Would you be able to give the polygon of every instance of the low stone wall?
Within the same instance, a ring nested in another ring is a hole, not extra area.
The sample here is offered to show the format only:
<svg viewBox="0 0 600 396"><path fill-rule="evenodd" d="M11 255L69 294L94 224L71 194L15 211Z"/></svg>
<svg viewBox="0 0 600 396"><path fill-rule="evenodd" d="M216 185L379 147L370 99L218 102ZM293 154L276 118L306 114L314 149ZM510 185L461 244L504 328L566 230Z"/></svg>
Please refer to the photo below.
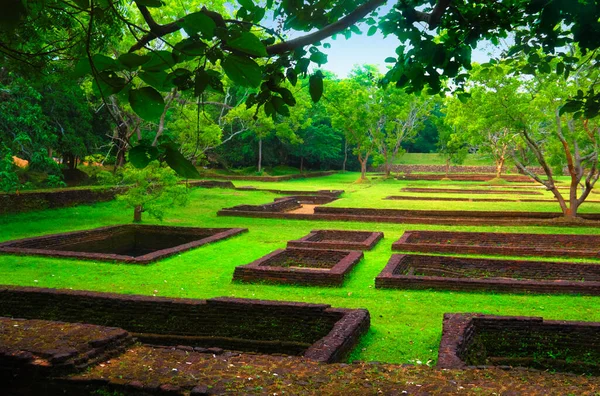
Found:
<svg viewBox="0 0 600 396"><path fill-rule="evenodd" d="M294 197L286 197L281 199L277 199L273 202L261 205L238 205L227 209L232 211L249 212L274 212L274 213L287 211L300 208L301 206L298 200Z"/></svg>
<svg viewBox="0 0 600 396"><path fill-rule="evenodd" d="M392 172L409 173L439 173L446 174L446 165L403 165L392 165ZM492 174L494 178L496 174L496 166L477 166L455 165L450 165L450 173L465 173L488 174ZM527 167L527 169L537 174L544 174L543 168L539 167ZM512 173L520 173L516 167L503 167L503 173L509 172ZM378 172L383 169L378 168Z"/></svg>
<svg viewBox="0 0 600 396"><path fill-rule="evenodd" d="M437 289L463 291L488 291L507 292L560 293L600 295L600 265L590 264L486 259L457 257L395 254L390 259L383 271L378 275L375 281L376 288L425 289Z"/></svg>
<svg viewBox="0 0 600 396"><path fill-rule="evenodd" d="M277 250L249 264L236 267L233 278L234 281L279 283L324 286L342 286L346 277L351 270L363 257L363 253L358 251L331 250L325 249L307 249L290 248Z"/></svg>
<svg viewBox="0 0 600 396"><path fill-rule="evenodd" d="M475 182L484 181L488 181L496 178L496 174L449 174L447 178L448 179L452 181L471 181ZM397 176L397 180L427 180L438 181L446 178L445 174L417 174L405 174ZM535 181L528 176L522 175L504 175L500 178L507 182L527 182L534 183Z"/></svg>
<svg viewBox="0 0 600 396"><path fill-rule="evenodd" d="M346 356L369 326L369 311L362 309L333 309L330 305L228 298L224 297L205 300L198 300L64 290L5 286L0 286L0 316L85 323L122 328L144 342L166 345L182 345L273 353L298 354L311 359L324 362L340 361Z"/></svg>
<svg viewBox="0 0 600 396"><path fill-rule="evenodd" d="M121 194L126 191L126 187L110 187L112 188L68 189L62 189L54 191L46 191L40 192L32 191L28 191L10 194L0 194L0 215L5 214L66 207L74 206L84 204L91 204L99 202L104 202L114 200L117 194Z"/></svg>
<svg viewBox="0 0 600 396"><path fill-rule="evenodd" d="M118 194L126 193L128 186L114 186L105 188L99 187L64 189L59 189L47 191L25 191L17 193L6 194L0 193L0 215L5 214L68 207L86 204L91 204L110 201L115 199ZM232 182L205 180L191 180L186 183L191 187L212 188L235 188ZM187 182L180 182L183 184Z"/></svg>
<svg viewBox="0 0 600 396"><path fill-rule="evenodd" d="M232 175L209 174L202 176L209 179L234 180L259 181L266 182L275 182L306 178L310 178L328 176L337 173L336 171L325 171L321 172L313 172L297 174L286 175L278 176L254 176Z"/></svg>
<svg viewBox="0 0 600 396"><path fill-rule="evenodd" d="M313 230L306 236L300 239L287 242L287 247L324 249L359 250L371 250L385 235L381 232L359 231L323 230Z"/></svg>
<svg viewBox="0 0 600 396"><path fill-rule="evenodd" d="M424 193L447 194L485 194L498 195L496 194L505 195L543 195L543 191L519 190L511 190L489 189L473 189L441 188L426 188L410 187L406 187L401 189L402 192Z"/></svg>
<svg viewBox="0 0 600 396"><path fill-rule="evenodd" d="M519 256L524 255L529 256L584 257L600 258L600 235L546 234L500 233L470 232L432 231L406 231L399 240L392 244L392 250L428 253L491 254L510 256Z"/></svg>
<svg viewBox="0 0 600 396"><path fill-rule="evenodd" d="M445 369L484 368L496 365L503 368L522 367L536 369L569 372L579 374L600 375L600 322L577 322L544 320L540 317L508 317L468 313L466 314L445 314L437 366Z"/></svg>
<svg viewBox="0 0 600 396"><path fill-rule="evenodd" d="M247 191L260 191L292 196L321 196L334 197L336 198L343 194L345 190L319 190L315 191L297 190L289 190L267 189L258 188L251 186L243 186L239 187L236 187L236 190Z"/></svg>

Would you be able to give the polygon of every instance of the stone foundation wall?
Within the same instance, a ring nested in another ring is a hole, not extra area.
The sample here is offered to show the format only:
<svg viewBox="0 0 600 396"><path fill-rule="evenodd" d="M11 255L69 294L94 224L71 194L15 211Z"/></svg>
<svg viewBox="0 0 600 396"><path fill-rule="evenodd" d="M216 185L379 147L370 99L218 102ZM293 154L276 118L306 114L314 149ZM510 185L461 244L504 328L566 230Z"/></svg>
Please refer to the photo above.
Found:
<svg viewBox="0 0 600 396"><path fill-rule="evenodd" d="M375 283L377 288L424 289L436 289L462 291L491 291L521 293L527 292L540 293L564 293L594 295L600 295L600 266L592 264L543 262L533 261L501 260L455 257L396 254L392 256L383 271L377 276Z"/></svg>
<svg viewBox="0 0 600 396"><path fill-rule="evenodd" d="M582 257L599 258L600 254L598 247L600 243L600 236L595 235L543 234L498 233L436 231L406 231L399 240L392 245L393 250L427 253L496 254L508 256L512 255Z"/></svg>
<svg viewBox="0 0 600 396"><path fill-rule="evenodd" d="M64 290L4 286L0 286L0 316L84 323L123 328L142 341L165 345L183 345L221 347L227 349L297 354L319 361L329 362L341 360L352 348L369 325L369 312L361 309L336 309L324 304L313 304L228 298L223 297L204 300L183 299Z"/></svg>
<svg viewBox="0 0 600 396"><path fill-rule="evenodd" d="M569 372L580 374L600 375L600 322L582 322L552 321L537 317L507 317L477 314L445 314L444 318L442 338L438 358L438 368L460 369L474 367L483 368L491 366L499 366L505 368L518 367Z"/></svg>

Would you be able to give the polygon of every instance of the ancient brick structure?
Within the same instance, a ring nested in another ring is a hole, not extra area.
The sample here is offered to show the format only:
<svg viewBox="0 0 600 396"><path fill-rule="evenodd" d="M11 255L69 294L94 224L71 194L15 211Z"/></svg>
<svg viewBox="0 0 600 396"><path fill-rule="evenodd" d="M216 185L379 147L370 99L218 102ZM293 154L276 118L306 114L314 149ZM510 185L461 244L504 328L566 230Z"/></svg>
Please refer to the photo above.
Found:
<svg viewBox="0 0 600 396"><path fill-rule="evenodd" d="M450 173L447 178L453 181L488 181L496 178L496 174L468 174ZM397 176L397 180L425 180L438 181L446 178L445 173L431 174L410 173ZM502 175L500 179L510 182L529 182L534 183L534 180L525 175Z"/></svg>
<svg viewBox="0 0 600 396"><path fill-rule="evenodd" d="M254 181L271 182L275 182L292 180L296 179L309 178L320 177L332 175L336 173L336 171L324 171L320 172L315 172L296 174L277 176L257 176L235 175L206 174L204 177L211 179L236 180Z"/></svg>
<svg viewBox="0 0 600 396"><path fill-rule="evenodd" d="M382 232L358 231L326 230L313 230L306 236L298 240L288 241L287 246L293 248L333 249L350 250L371 250L384 236Z"/></svg>
<svg viewBox="0 0 600 396"><path fill-rule="evenodd" d="M375 284L377 288L426 289L437 289L463 291L478 291L552 293L563 293L600 295L600 265L592 264L527 261L438 256L393 254L383 272L376 277Z"/></svg>
<svg viewBox="0 0 600 396"><path fill-rule="evenodd" d="M313 304L228 298L224 297L202 300L170 298L65 290L0 286L0 316L84 323L123 328L142 342L161 345L183 345L195 347L216 347L234 350L299 355L322 362L333 362L343 360L369 326L369 311L362 309L336 309L324 304Z"/></svg>
<svg viewBox="0 0 600 396"><path fill-rule="evenodd" d="M471 367L485 368L490 366L511 367L524 367L536 369L570 372L580 374L600 375L600 322L577 322L545 320L539 317L508 317L466 313L468 314L445 314L437 366L441 368L460 369Z"/></svg>
<svg viewBox="0 0 600 396"><path fill-rule="evenodd" d="M0 374L21 375L31 377L59 375L82 370L97 363L118 355L134 342L133 338L124 330L117 328L78 323L70 323L40 320L13 319L0 316Z"/></svg>
<svg viewBox="0 0 600 396"><path fill-rule="evenodd" d="M4 253L85 259L115 261L137 264L145 264L207 244L234 236L247 231L241 228L213 228L179 227L148 225L136 225L130 224L104 227L88 230L49 235L0 243L0 253Z"/></svg>
<svg viewBox="0 0 600 396"><path fill-rule="evenodd" d="M444 188L426 188L410 187L406 187L401 189L401 191L406 192L420 193L453 194L499 194L522 195L540 195L544 194L540 191L520 190L519 191L513 190L485 189L470 189L462 188L458 189Z"/></svg>
<svg viewBox="0 0 600 396"><path fill-rule="evenodd" d="M600 257L600 235L544 234L500 233L435 231L406 231L399 240L392 245L392 249L401 251L429 253L492 254L511 256L553 256L576 257Z"/></svg>
<svg viewBox="0 0 600 396"><path fill-rule="evenodd" d="M290 248L277 250L249 264L236 267L233 278L236 281L280 283L325 286L341 286L347 275L352 269L363 257L363 253L359 251L329 250L321 249L307 249Z"/></svg>

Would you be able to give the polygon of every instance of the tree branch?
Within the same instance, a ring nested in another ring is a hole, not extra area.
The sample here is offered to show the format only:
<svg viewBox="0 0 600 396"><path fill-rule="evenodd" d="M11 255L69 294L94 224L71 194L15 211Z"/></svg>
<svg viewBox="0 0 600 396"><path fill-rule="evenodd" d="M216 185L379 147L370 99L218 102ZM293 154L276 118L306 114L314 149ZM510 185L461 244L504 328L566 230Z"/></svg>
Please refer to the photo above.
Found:
<svg viewBox="0 0 600 396"><path fill-rule="evenodd" d="M267 48L267 52L270 56L277 55L320 41L333 35L353 25L380 6L384 5L387 0L372 0L356 8L356 9L349 14L337 21L313 33L298 38L272 45ZM178 23L182 21L182 19L163 25L156 23L146 6L136 4L151 31L145 35L135 44L130 48L129 52L133 52L142 48L151 41L155 39L177 31L181 29ZM203 12L209 13L213 20L217 18L215 22L225 24L223 18L217 13L211 12L203 8ZM441 3L450 2L450 0L440 0ZM435 6L434 11L439 6Z"/></svg>
<svg viewBox="0 0 600 396"><path fill-rule="evenodd" d="M349 14L337 21L315 32L289 41L276 44L267 47L267 53L270 55L278 55L325 39L355 24L361 19L372 12L379 7L386 3L386 0L372 0L358 7Z"/></svg>
<svg viewBox="0 0 600 396"><path fill-rule="evenodd" d="M439 0L434 7L431 13L427 13L420 11L414 10L412 15L415 21L426 22L431 30L435 29L438 26L442 16L448 7L449 7L452 0Z"/></svg>

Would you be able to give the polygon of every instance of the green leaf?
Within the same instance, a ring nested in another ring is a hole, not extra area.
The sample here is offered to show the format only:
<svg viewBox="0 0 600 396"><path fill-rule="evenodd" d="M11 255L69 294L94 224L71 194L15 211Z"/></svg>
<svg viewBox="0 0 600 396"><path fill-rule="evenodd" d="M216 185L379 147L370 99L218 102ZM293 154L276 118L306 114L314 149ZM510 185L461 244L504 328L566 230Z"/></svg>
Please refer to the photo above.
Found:
<svg viewBox="0 0 600 396"><path fill-rule="evenodd" d="M563 62L559 62L556 66L556 74L560 76L562 76L564 72L565 68L565 64Z"/></svg>
<svg viewBox="0 0 600 396"><path fill-rule="evenodd" d="M245 87L258 87L262 80L262 68L250 58L234 55L229 55L222 63L221 65L229 78L235 83Z"/></svg>
<svg viewBox="0 0 600 396"><path fill-rule="evenodd" d="M291 106L295 106L296 104L296 100L293 95L288 89L282 87L278 87L275 91L280 94L283 100L287 105Z"/></svg>
<svg viewBox="0 0 600 396"><path fill-rule="evenodd" d="M387 57L385 60L386 63L396 63L396 58L392 57Z"/></svg>
<svg viewBox="0 0 600 396"><path fill-rule="evenodd" d="M208 16L202 12L195 12L185 16L182 21L178 22L179 26L183 28L188 35L192 35L198 33L202 36L207 39L212 39L214 35L216 24L213 19Z"/></svg>
<svg viewBox="0 0 600 396"><path fill-rule="evenodd" d="M90 4L89 0L74 0L74 3L80 8L84 9L88 9L90 6Z"/></svg>
<svg viewBox="0 0 600 396"><path fill-rule="evenodd" d="M128 155L129 161L134 167L139 168L143 168L147 166L150 162L158 158L159 152L157 148L152 146L143 145L139 145L132 148L128 151Z"/></svg>
<svg viewBox="0 0 600 396"><path fill-rule="evenodd" d="M256 7L255 6L252 0L237 0L238 3L243 7L251 11L252 10Z"/></svg>
<svg viewBox="0 0 600 396"><path fill-rule="evenodd" d="M319 66L323 64L327 63L327 55L321 52L315 52L311 54L310 59L313 62L317 63Z"/></svg>
<svg viewBox="0 0 600 396"><path fill-rule="evenodd" d="M292 85L293 86L295 86L297 82L297 77L296 73L293 69L289 68L286 72L286 76L288 80Z"/></svg>
<svg viewBox="0 0 600 396"><path fill-rule="evenodd" d="M259 40L257 36L249 32L243 32L240 36L226 43L232 48L251 55L263 57L267 56L266 46Z"/></svg>
<svg viewBox="0 0 600 396"><path fill-rule="evenodd" d="M316 73L310 76L309 81L309 92L312 99L315 103L319 101L323 93L323 76L321 72L317 71Z"/></svg>
<svg viewBox="0 0 600 396"><path fill-rule="evenodd" d="M162 71L154 71L156 72L148 71L143 71L138 73L138 77L147 84L162 91L168 76L166 72Z"/></svg>
<svg viewBox="0 0 600 396"><path fill-rule="evenodd" d="M560 108L559 113L560 117L561 116L565 113L572 113L577 111L581 109L583 102L579 101L568 101Z"/></svg>
<svg viewBox="0 0 600 396"><path fill-rule="evenodd" d="M119 56L118 61L130 70L135 69L149 61L153 57L150 55L140 55L133 53L126 53Z"/></svg>
<svg viewBox="0 0 600 396"><path fill-rule="evenodd" d="M100 72L111 69L120 69L120 68L115 60L107 56L99 54L92 55L92 60L94 67L97 72ZM81 77L88 74L92 74L92 68L88 58L83 58L78 61L73 74L75 78Z"/></svg>
<svg viewBox="0 0 600 396"><path fill-rule="evenodd" d="M145 87L138 89L132 89L129 93L129 101L131 106L135 113L145 120L150 121L158 121L163 113L165 105L163 98L160 93L151 87Z"/></svg>
<svg viewBox="0 0 600 396"><path fill-rule="evenodd" d="M375 26L371 26L368 31L367 34L367 36L373 36L377 31L377 27Z"/></svg>
<svg viewBox="0 0 600 396"><path fill-rule="evenodd" d="M142 66L142 70L153 71L160 71L174 66L175 62L172 55L169 51L159 50L161 51L154 51L152 54L152 58Z"/></svg>
<svg viewBox="0 0 600 396"><path fill-rule="evenodd" d="M177 150L170 146L165 146L165 160L169 167L173 169L177 174L184 178L189 179L200 178L200 174L193 164L187 159Z"/></svg>
<svg viewBox="0 0 600 396"><path fill-rule="evenodd" d="M463 93L458 93L457 97L461 103L466 103L471 96L471 94L470 93L462 92Z"/></svg>
<svg viewBox="0 0 600 396"><path fill-rule="evenodd" d="M285 105L285 103L283 99L277 96L273 96L271 99L271 103L272 103L274 107L276 112L284 116L289 116L290 114L289 108Z"/></svg>
<svg viewBox="0 0 600 396"><path fill-rule="evenodd" d="M193 59L195 57L204 55L207 47L207 45L198 38L188 38L181 41L174 46L173 55L175 61L180 62Z"/></svg>
<svg viewBox="0 0 600 396"><path fill-rule="evenodd" d="M205 90L209 84L210 80L210 77L207 72L203 69L199 69L196 73L195 82L195 88L194 95L197 96L201 95Z"/></svg>
<svg viewBox="0 0 600 396"><path fill-rule="evenodd" d="M137 4L149 7L160 7L163 5L161 1L159 0L135 0L135 1Z"/></svg>
<svg viewBox="0 0 600 396"><path fill-rule="evenodd" d="M327 49L331 48L331 44L329 43L324 43L323 46L326 50Z"/></svg>

